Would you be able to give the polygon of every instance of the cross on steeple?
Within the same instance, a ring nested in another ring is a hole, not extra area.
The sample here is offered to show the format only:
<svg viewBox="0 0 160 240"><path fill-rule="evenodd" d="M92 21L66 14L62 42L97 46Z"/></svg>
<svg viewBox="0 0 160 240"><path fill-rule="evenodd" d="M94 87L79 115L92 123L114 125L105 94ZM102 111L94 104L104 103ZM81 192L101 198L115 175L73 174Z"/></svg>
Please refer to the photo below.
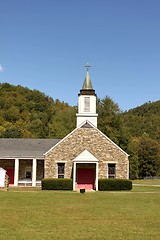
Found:
<svg viewBox="0 0 160 240"><path fill-rule="evenodd" d="M91 67L88 63L85 65L87 72L88 72L89 67Z"/></svg>

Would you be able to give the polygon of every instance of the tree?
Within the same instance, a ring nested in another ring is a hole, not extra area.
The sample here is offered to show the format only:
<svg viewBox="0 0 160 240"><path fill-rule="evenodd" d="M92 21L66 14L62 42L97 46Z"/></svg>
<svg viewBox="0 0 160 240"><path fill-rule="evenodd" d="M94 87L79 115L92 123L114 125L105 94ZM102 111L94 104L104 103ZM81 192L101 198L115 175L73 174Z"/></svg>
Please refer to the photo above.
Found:
<svg viewBox="0 0 160 240"><path fill-rule="evenodd" d="M137 150L138 157L139 161L139 177L142 178L146 177L147 176L155 176L159 174L160 164L160 150L159 152L160 147L159 143L145 135L143 135L140 140L139 143Z"/></svg>
<svg viewBox="0 0 160 240"><path fill-rule="evenodd" d="M64 137L76 127L76 118L75 120L76 113L76 109L75 107L71 107L67 106L64 108L63 106L63 109L56 111L52 118L52 120L49 124L49 137L56 138L60 138L60 139Z"/></svg>
<svg viewBox="0 0 160 240"><path fill-rule="evenodd" d="M131 137L133 138L130 138L127 150L127 152L129 155L129 171L130 179L138 179L139 173L139 162L137 150L139 143L139 138L135 137Z"/></svg>
<svg viewBox="0 0 160 240"><path fill-rule="evenodd" d="M98 98L97 103L98 121L98 128L106 135L110 138L117 144L125 150L127 149L128 140L130 136L130 135L125 126L123 122L122 116L122 112L119 107L118 104L113 101L110 97L106 96L105 98L101 100L99 99Z"/></svg>

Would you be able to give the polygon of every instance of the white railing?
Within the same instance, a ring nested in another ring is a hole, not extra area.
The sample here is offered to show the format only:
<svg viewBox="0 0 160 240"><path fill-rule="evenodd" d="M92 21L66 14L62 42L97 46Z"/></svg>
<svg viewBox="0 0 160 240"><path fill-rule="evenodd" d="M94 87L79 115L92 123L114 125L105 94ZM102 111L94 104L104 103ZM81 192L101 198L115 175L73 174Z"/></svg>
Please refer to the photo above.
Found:
<svg viewBox="0 0 160 240"><path fill-rule="evenodd" d="M18 185L31 186L32 186L32 179L20 179L22 180L18 180ZM41 180L36 180L36 186L40 186L41 184Z"/></svg>

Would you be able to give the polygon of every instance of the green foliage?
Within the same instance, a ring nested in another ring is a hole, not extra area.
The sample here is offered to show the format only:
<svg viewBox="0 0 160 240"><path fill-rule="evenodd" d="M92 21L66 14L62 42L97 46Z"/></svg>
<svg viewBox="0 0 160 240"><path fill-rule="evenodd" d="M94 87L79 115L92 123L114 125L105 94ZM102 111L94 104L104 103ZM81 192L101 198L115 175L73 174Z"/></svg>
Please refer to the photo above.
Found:
<svg viewBox="0 0 160 240"><path fill-rule="evenodd" d="M149 102L128 111L122 114L123 121L124 125L128 130L131 136L128 140L127 154L130 154L130 178L133 179L142 178L146 176L160 176L160 156L159 152L160 146L160 101L155 102Z"/></svg>
<svg viewBox="0 0 160 240"><path fill-rule="evenodd" d="M105 98L101 100L99 99L98 98L97 103L98 121L98 128L106 135L123 149L125 150L127 149L128 141L130 134L127 130L127 129L123 123L122 112L119 107L118 104L113 101L110 97L106 96Z"/></svg>
<svg viewBox="0 0 160 240"><path fill-rule="evenodd" d="M143 137L140 139L137 151L139 162L139 178L143 178L147 176L154 176L158 175L158 172L160 168L160 153L159 148L160 150L160 145L154 140L153 140L148 137L141 136Z"/></svg>
<svg viewBox="0 0 160 240"><path fill-rule="evenodd" d="M110 191L114 190L112 191L127 190L131 190L132 188L132 181L127 179L99 179L98 182L98 187L99 191Z"/></svg>
<svg viewBox="0 0 160 240"><path fill-rule="evenodd" d="M0 137L9 138L63 138L67 134L74 129L76 121L75 122L75 117L76 107L70 107L67 103L61 102L58 100L54 100L37 90L30 90L21 86L14 86L7 83L0 83L0 120L1 124L0 129Z"/></svg>
<svg viewBox="0 0 160 240"><path fill-rule="evenodd" d="M135 137L131 138L128 147L128 152L130 155L130 178L133 179L143 178L149 176L159 176L160 174L160 145L157 141L150 138L149 137L145 132L141 137L137 138Z"/></svg>
<svg viewBox="0 0 160 240"><path fill-rule="evenodd" d="M42 179L42 190L72 190L73 188L73 181L72 179L68 179L58 178L59 179L51 178L44 178L46 179Z"/></svg>
<svg viewBox="0 0 160 240"><path fill-rule="evenodd" d="M127 112L123 113L123 116L124 124L128 129L132 136L137 137L141 136L144 134L142 133L147 133L149 136L151 138L159 142L160 142L160 99L159 101L153 102L149 102L144 104L140 106L130 110Z"/></svg>

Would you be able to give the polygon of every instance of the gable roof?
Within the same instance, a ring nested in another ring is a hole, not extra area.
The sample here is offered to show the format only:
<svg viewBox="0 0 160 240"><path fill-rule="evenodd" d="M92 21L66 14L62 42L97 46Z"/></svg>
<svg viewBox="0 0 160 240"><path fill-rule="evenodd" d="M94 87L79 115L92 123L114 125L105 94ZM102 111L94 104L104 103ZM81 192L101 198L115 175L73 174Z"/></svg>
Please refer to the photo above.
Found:
<svg viewBox="0 0 160 240"><path fill-rule="evenodd" d="M59 139L29 139L11 138L0 138L0 159L13 158L44 158L44 153L55 145L61 140Z"/></svg>
<svg viewBox="0 0 160 240"><path fill-rule="evenodd" d="M92 154L87 150L85 150L79 154L73 161L74 162L98 162L98 159Z"/></svg>
<svg viewBox="0 0 160 240"><path fill-rule="evenodd" d="M85 120L85 121L71 132L65 137L56 144L43 155L46 155L47 154L53 149L57 146L72 134L76 131L78 130L76 129L83 128L93 128L95 129L110 142L124 154L127 156L129 156L126 152L115 143L108 137L103 133L89 121L87 120Z"/></svg>

